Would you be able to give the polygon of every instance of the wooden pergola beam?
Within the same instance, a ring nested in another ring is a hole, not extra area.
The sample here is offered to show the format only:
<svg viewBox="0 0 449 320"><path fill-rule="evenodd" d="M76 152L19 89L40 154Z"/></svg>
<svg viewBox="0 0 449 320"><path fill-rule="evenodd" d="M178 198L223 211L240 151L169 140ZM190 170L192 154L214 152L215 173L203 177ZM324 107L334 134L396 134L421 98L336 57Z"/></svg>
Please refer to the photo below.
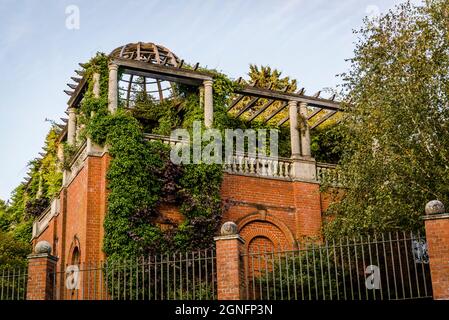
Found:
<svg viewBox="0 0 449 320"><path fill-rule="evenodd" d="M87 88L87 82L85 77L83 77L80 81L78 85L71 96L68 102L68 108L70 108L74 107L81 101L82 97L81 93L85 91Z"/></svg>
<svg viewBox="0 0 449 320"><path fill-rule="evenodd" d="M151 77L157 79L183 83L201 85L206 80L213 80L213 76L212 74L200 71L196 71L165 65L153 64L145 62L120 58L116 58L111 62L116 64L126 72L132 74Z"/></svg>
<svg viewBox="0 0 449 320"><path fill-rule="evenodd" d="M276 111L271 114L265 119L263 123L267 123L269 121L276 115L284 109L288 104L288 103L286 100L281 106L281 107L276 110Z"/></svg>
<svg viewBox="0 0 449 320"><path fill-rule="evenodd" d="M236 116L236 118L240 117L241 115L255 105L259 99L260 98L256 97L254 98L241 110L240 111Z"/></svg>
<svg viewBox="0 0 449 320"><path fill-rule="evenodd" d="M283 118L283 119L278 122L277 126L281 126L282 125L289 120L289 115L287 115L287 116Z"/></svg>
<svg viewBox="0 0 449 320"><path fill-rule="evenodd" d="M260 98L272 99L284 101L286 102L291 101L296 101L299 103L306 103L312 107L316 107L328 110L337 110L337 111L341 109L339 103L328 99L324 99L316 97L303 95L296 93L285 92L269 90L269 89L262 88L250 86L243 86L245 87L235 89L235 92L241 94L249 96L256 96Z"/></svg>
<svg viewBox="0 0 449 320"><path fill-rule="evenodd" d="M270 106L276 101L274 100L269 100L266 104L259 109L248 121L251 122L258 116L262 113Z"/></svg>
<svg viewBox="0 0 449 320"><path fill-rule="evenodd" d="M228 111L232 110L240 101L242 101L245 96L244 95L240 95L240 96L233 100L227 110Z"/></svg>
<svg viewBox="0 0 449 320"><path fill-rule="evenodd" d="M314 117L324 109L317 108L319 109L314 110L311 114L307 116L307 120L309 120L313 118Z"/></svg>
<svg viewBox="0 0 449 320"><path fill-rule="evenodd" d="M311 129L313 129L317 127L324 122L334 115L337 111L332 111L330 112L321 118L311 126Z"/></svg>

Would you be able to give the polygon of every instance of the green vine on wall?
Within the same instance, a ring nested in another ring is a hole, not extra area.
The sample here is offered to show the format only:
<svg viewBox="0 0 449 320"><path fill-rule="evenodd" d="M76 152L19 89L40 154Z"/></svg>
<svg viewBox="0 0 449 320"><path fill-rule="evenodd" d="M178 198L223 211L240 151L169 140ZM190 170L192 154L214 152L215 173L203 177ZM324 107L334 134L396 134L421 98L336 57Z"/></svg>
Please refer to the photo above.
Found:
<svg viewBox="0 0 449 320"><path fill-rule="evenodd" d="M103 250L111 261L149 254L172 252L178 250L208 248L213 245L213 236L219 224L221 216L220 188L222 180L222 168L218 165L174 165L169 158L170 147L158 141L148 141L144 139L144 131L167 135L174 128L180 125L185 126L195 120L201 120L202 114L197 92L191 88L179 88L179 95L182 99L184 116L180 118L174 107L178 101L168 100L155 106L155 102L145 97L137 100L135 109L131 112L120 107L113 115L107 111L107 88L102 86L100 98L93 97L90 76L88 92L82 102L81 110L86 132L96 143L108 146L111 162L107 174L109 192L108 199L108 210L104 224L105 233ZM100 73L100 79L107 79L107 57L99 54L86 65L86 74L93 74L93 70ZM161 221L160 206L170 204L178 207L184 218L183 222Z"/></svg>
<svg viewBox="0 0 449 320"><path fill-rule="evenodd" d="M149 254L174 252L178 250L203 249L213 246L213 238L221 220L222 206L220 194L223 172L221 165L205 164L174 165L169 158L170 147L158 141L148 141L144 139L144 133L151 133L169 135L172 130L180 127L192 130L194 120L203 123L204 112L198 88L174 83L174 96L159 103L144 93L137 94L133 110L126 110L122 104L114 114L110 114L107 109L108 67L108 56L99 53L85 65L89 86L81 105L79 116L85 126L85 132L96 143L107 146L112 159L107 174L109 192L108 201L108 210L104 224L105 233L103 249L109 259L115 260ZM289 129L255 121L251 122L231 116L227 110L229 100L237 85L224 75L214 70L206 70L214 75L213 93L214 105L214 128L220 129L223 135L226 128L280 129L279 146L281 156L290 156ZM179 208L184 220L179 223L178 221L163 220L160 210L162 205L173 205ZM100 97L96 98L92 93L94 72L100 73Z"/></svg>

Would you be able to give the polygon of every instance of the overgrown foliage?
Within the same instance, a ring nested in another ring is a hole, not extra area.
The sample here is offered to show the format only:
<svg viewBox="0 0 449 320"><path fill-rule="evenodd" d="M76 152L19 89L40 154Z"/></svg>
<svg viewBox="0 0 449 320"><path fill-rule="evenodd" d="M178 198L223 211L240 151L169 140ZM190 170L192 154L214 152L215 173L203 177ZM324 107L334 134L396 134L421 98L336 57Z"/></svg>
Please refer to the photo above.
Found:
<svg viewBox="0 0 449 320"><path fill-rule="evenodd" d="M62 173L57 159L58 137L59 136L57 127L53 125L46 137L44 149L47 152L40 158L34 159L28 163L29 173L30 180L26 183L21 183L12 193L10 201L7 204L2 201L0 211L0 229L5 233L5 237L12 237L17 243L18 247L29 247L29 242L31 238L33 220L37 217L47 208L50 203L50 199L57 195L60 191L62 180Z"/></svg>
<svg viewBox="0 0 449 320"><path fill-rule="evenodd" d="M330 207L329 214L335 216L324 230L329 237L362 233L382 232L396 230L416 230L422 226L421 218L425 203L433 198L449 203L449 177L448 173L449 145L449 5L448 1L428 0L420 7L407 2L375 20L366 20L364 25L357 33L359 38L349 72L343 75L346 98L346 117L343 122L346 128L343 160L340 169L346 177L346 195L342 201Z"/></svg>
<svg viewBox="0 0 449 320"><path fill-rule="evenodd" d="M135 108L130 112L120 108L113 115L107 112L107 99L95 98L83 100L82 113L92 111L91 116L86 116L86 131L95 142L108 145L109 151L112 158L107 175L109 188L108 209L104 225L105 229L104 250L111 261L143 255L170 252L181 250L207 248L214 244L212 239L221 217L221 203L219 193L223 171L220 166L203 164L179 166L172 163L169 158L169 147L158 141L146 141L143 132L149 132L167 135L182 123L186 128L196 120L201 120L202 114L197 92L191 88L179 87L182 98L182 117L175 111L175 98L158 104L147 95L137 96ZM184 219L181 223L162 218L161 206L171 204L179 207ZM107 56L98 56L89 65L102 64ZM103 78L106 74L105 69L97 69ZM108 91L102 90L102 95Z"/></svg>

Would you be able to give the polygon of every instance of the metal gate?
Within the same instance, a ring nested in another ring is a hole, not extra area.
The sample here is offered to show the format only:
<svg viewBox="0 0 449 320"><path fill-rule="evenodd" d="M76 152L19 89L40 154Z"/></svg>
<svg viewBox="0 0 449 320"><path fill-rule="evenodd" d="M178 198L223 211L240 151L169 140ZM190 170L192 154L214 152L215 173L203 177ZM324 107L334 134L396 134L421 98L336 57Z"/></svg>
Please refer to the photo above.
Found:
<svg viewBox="0 0 449 320"><path fill-rule="evenodd" d="M242 256L245 270L246 299L315 300L394 300L428 298L432 298L432 291L426 241L422 235L403 232L378 236L350 238L319 244L306 244L294 249L284 249L258 248Z"/></svg>
<svg viewBox="0 0 449 320"><path fill-rule="evenodd" d="M54 299L61 300L177 300L181 299L188 300L209 300L216 299L217 286L216 279L216 259L214 250L204 250L185 253L168 254L146 257L141 257L137 259L111 262L96 262L65 266L64 270L55 273L54 282Z"/></svg>

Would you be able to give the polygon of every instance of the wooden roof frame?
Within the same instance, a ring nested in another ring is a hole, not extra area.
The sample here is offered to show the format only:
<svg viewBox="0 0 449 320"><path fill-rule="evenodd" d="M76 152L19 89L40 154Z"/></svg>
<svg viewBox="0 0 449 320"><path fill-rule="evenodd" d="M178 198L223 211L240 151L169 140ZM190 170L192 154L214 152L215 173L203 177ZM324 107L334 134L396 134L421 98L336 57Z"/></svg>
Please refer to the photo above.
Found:
<svg viewBox="0 0 449 320"><path fill-rule="evenodd" d="M267 122L286 107L288 101L295 101L299 103L307 103L308 107L318 108L308 116L308 120L324 110L330 111L310 127L313 129L341 110L340 104L332 98L328 99L320 98L318 94L314 96L309 96L304 94L304 90L301 90L297 93L287 92L287 90L281 91L258 87L256 85L242 85L236 88L234 93L238 95L231 103L228 111L232 110L236 105L246 97L251 97L250 102L238 112L237 117L252 109L259 99L266 99L267 101L255 114L250 117L250 122L263 114L268 107L277 101L282 101L281 107L266 117L263 122ZM147 63L147 62L115 57L111 59L111 63L117 64L122 72L132 75L149 77L158 80L163 80L190 85L198 86L202 85L204 81L213 80L214 76L212 73L197 70L198 63L193 70L189 69L183 68L183 61L175 67L167 65ZM78 106L87 88L88 83L83 71L76 71L83 78L76 78L77 86L70 86L75 91L65 91L70 97L68 104L68 108L73 108ZM282 124L290 119L288 115L277 124ZM66 128L61 131L61 141L66 132Z"/></svg>

